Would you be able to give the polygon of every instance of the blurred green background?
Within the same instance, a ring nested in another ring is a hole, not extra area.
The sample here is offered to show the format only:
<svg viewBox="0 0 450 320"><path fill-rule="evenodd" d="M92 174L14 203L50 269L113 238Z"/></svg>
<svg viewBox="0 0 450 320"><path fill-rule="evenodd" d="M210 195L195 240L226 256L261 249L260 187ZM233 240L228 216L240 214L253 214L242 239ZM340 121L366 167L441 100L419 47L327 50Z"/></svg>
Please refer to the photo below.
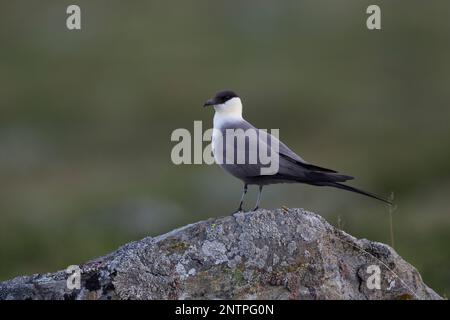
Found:
<svg viewBox="0 0 450 320"><path fill-rule="evenodd" d="M2 1L0 8L0 281L22 274L52 271L105 254L130 241L166 232L176 227L210 217L228 215L236 208L241 192L241 183L225 173L217 166L172 164L170 134L176 128L193 129L193 120L203 120L205 129L212 125L213 112L202 108L202 103L220 89L233 89L243 98L245 118L261 128L280 128L280 138L310 162L356 176L353 185L384 195L394 192L398 207L393 216L396 251L420 271L426 283L442 295L450 294L450 89L450 1L440 1L299 1L75 1L82 9L82 31L66 30L66 7L74 1ZM331 223L354 235L390 244L389 215L385 206L374 200L342 191L298 185L276 185L265 189L262 206L266 208L301 207L321 214ZM368 4L380 4L382 12L382 31L370 31L365 27ZM252 189L247 207L253 206L256 191Z"/></svg>

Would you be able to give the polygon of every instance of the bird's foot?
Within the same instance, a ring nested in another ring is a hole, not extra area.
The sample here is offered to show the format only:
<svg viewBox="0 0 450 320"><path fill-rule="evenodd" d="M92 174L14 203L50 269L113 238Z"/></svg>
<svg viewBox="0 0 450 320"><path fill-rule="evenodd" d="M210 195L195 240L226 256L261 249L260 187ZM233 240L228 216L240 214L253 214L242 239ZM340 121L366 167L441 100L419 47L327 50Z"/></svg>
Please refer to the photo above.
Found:
<svg viewBox="0 0 450 320"><path fill-rule="evenodd" d="M259 206L256 206L255 209L254 207L252 211L257 211L259 208Z"/></svg>

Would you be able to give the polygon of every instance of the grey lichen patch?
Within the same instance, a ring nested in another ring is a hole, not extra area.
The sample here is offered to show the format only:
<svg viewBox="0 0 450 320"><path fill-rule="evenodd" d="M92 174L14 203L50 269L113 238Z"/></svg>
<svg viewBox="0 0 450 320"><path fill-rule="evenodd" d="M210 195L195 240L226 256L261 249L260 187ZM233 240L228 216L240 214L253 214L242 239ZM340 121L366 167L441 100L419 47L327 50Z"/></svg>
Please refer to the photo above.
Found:
<svg viewBox="0 0 450 320"><path fill-rule="evenodd" d="M298 225L296 228L296 233L298 233L302 240L310 242L311 241L315 240L317 235L313 230L304 225Z"/></svg>
<svg viewBox="0 0 450 320"><path fill-rule="evenodd" d="M234 257L234 258L228 261L228 267L232 268L230 269L235 269L237 265L239 265L242 261L242 260L241 256L237 255L235 256Z"/></svg>
<svg viewBox="0 0 450 320"><path fill-rule="evenodd" d="M205 260L212 259L215 265L216 264L227 262L228 260L226 253L227 251L225 246L223 243L216 241L210 241L206 240L203 244L201 249L203 254L205 258Z"/></svg>
<svg viewBox="0 0 450 320"><path fill-rule="evenodd" d="M272 265L275 266L279 263L280 259L276 253L273 254Z"/></svg>
<svg viewBox="0 0 450 320"><path fill-rule="evenodd" d="M187 273L185 267L180 263L178 263L175 267L176 272L180 275L181 278L185 278L187 275Z"/></svg>
<svg viewBox="0 0 450 320"><path fill-rule="evenodd" d="M297 248L296 242L292 241L288 244L288 248L287 248L290 255L293 255Z"/></svg>
<svg viewBox="0 0 450 320"><path fill-rule="evenodd" d="M236 223L239 225L243 225L245 221L245 213L243 212L238 212L233 215L236 220Z"/></svg>
<svg viewBox="0 0 450 320"><path fill-rule="evenodd" d="M253 257L248 258L248 259L244 265L248 268L255 268L262 269L266 266L269 254L269 247L266 245L261 248L255 246L254 249L253 247L254 251Z"/></svg>

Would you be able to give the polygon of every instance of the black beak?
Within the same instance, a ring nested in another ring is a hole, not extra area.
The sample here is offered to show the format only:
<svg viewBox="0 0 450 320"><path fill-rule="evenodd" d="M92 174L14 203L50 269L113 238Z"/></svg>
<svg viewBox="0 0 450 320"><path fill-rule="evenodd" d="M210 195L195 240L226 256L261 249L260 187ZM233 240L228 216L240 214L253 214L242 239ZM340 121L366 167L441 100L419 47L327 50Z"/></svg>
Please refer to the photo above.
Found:
<svg viewBox="0 0 450 320"><path fill-rule="evenodd" d="M203 107L212 106L216 104L215 100L214 99L210 99L208 100L204 103Z"/></svg>

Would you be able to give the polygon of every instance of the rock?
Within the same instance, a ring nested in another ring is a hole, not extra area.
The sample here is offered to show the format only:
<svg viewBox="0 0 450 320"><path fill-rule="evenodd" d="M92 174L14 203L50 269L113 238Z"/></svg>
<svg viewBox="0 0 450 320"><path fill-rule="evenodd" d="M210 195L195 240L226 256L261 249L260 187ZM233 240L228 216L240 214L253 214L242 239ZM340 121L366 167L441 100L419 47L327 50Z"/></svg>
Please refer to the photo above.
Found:
<svg viewBox="0 0 450 320"><path fill-rule="evenodd" d="M279 209L275 210L259 210L195 223L154 238L149 237L126 245L111 254L80 265L81 285L80 289L68 289L67 284L68 273L61 271L54 273L24 276L0 283L0 299L442 299L434 291L425 285L416 269L406 262L388 245L363 239L359 240L330 225L319 215L300 209Z"/></svg>

